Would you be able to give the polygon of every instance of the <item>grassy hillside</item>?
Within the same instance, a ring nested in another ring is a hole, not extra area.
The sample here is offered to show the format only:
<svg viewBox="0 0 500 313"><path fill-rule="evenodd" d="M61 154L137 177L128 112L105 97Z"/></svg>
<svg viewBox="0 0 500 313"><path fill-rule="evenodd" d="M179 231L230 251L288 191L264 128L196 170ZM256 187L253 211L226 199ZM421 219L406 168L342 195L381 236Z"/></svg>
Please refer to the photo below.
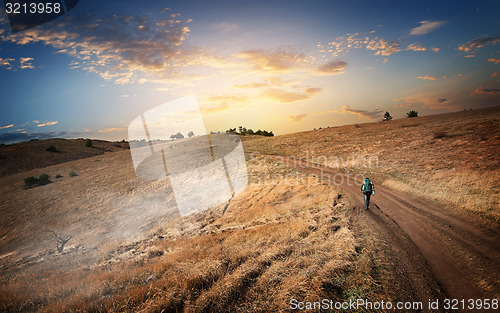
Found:
<svg viewBox="0 0 500 313"><path fill-rule="evenodd" d="M298 174L296 170L260 156L249 156L247 164L250 181L249 186L232 200L224 212L225 204L182 218L171 206L174 199L167 180L143 180L135 174L129 151L120 143L95 143L100 149L85 147L84 141L41 141L2 147L0 152L11 164L0 179L0 310L7 312L124 312L226 312L230 311L259 312L287 310L290 299L331 299L337 301L360 298L386 301L411 299L394 277L394 260L383 254L388 243L376 240L374 236L355 229L356 221L368 215L358 213L351 196L345 194L342 187L319 183L314 176L279 185L280 179ZM270 138L244 137L245 151L292 156L296 158L370 176L374 182L433 199L491 221L499 221L498 191L500 135L498 131L500 107L409 119L337 127ZM24 177L49 174L53 183L23 190ZM53 230L62 237L73 235L61 254L56 251L56 239L48 230ZM68 161L55 152L45 151L47 145L54 145L73 160ZM115 152L101 153L116 148Z"/></svg>
<svg viewBox="0 0 500 313"><path fill-rule="evenodd" d="M108 152L117 151L128 149L128 143L120 142L111 142L99 140L92 140L92 146L87 148L85 139L48 139L46 140L36 140L8 145L0 145L0 176L3 176L16 173L28 171L34 169L98 155ZM50 147L55 148L55 151L46 151Z"/></svg>
<svg viewBox="0 0 500 313"><path fill-rule="evenodd" d="M495 221L500 223L500 182L499 178L500 166L500 106L492 108L389 121L325 128L318 130L267 138L244 140L245 151L289 156L372 177L376 184L382 184L442 203L466 212Z"/></svg>
<svg viewBox="0 0 500 313"><path fill-rule="evenodd" d="M1 256L0 311L72 312L76 311L145 312L227 312L238 308L240 312L277 311L288 307L291 298L344 300L359 296L385 300L396 298L395 294L380 284L384 273L375 263L374 256L362 247L350 228L352 207L335 186L296 184L292 186L282 185L268 178L272 175L296 174L296 171L270 161L256 158L249 161L250 186L230 202L226 212L222 214L224 205L185 218L175 217L156 223L161 215L145 214L139 202L130 203L123 191L132 188L128 193L163 190L164 186L139 184L135 188L129 155L123 151L44 168L49 173L75 168L80 176L23 191L20 183L12 183L12 197L38 195L42 199L29 201L43 205L41 214L32 206L33 215L25 224L8 220L3 226L3 238L19 236L19 240L4 242ZM119 217L122 221L121 231L141 229L143 240L112 242L109 222ZM55 242L50 234L41 233L43 223L65 234L75 234L61 254L54 251ZM29 251L19 249L31 242ZM39 234L43 240L36 240L32 234ZM4 204L2 210L10 208ZM10 210L15 211L12 202Z"/></svg>

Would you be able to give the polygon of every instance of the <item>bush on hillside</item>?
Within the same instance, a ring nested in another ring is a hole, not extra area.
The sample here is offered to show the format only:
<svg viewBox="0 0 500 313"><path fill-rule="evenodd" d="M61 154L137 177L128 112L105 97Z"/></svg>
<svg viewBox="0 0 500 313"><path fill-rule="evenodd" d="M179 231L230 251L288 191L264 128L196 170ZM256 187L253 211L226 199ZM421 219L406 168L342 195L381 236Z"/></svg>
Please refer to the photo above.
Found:
<svg viewBox="0 0 500 313"><path fill-rule="evenodd" d="M407 114L407 118L419 117L418 116L418 112L413 110L407 113L405 114Z"/></svg>
<svg viewBox="0 0 500 313"><path fill-rule="evenodd" d="M33 187L44 185L51 183L50 178L51 177L47 174L41 174L38 178L31 176L24 179L24 184L25 182L24 189L34 188Z"/></svg>

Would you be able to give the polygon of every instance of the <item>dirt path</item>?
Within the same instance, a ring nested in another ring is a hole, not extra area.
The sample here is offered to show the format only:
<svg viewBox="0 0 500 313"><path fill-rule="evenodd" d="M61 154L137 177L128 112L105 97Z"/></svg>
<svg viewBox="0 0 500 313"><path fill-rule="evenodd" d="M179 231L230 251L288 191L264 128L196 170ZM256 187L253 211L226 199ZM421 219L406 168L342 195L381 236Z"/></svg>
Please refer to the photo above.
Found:
<svg viewBox="0 0 500 313"><path fill-rule="evenodd" d="M382 186L376 182L376 193L372 198L369 211L365 211L360 188L361 182L346 174L323 166L294 160L289 162L282 157L266 155L267 158L295 167L304 172L318 175L340 186L354 205L353 212L353 228L361 238L374 238L372 247L383 260L379 260L394 279L390 284L398 290L400 301L421 301L425 304L431 299L498 299L500 292L500 228L495 226L489 227L475 223L468 217L437 205Z"/></svg>

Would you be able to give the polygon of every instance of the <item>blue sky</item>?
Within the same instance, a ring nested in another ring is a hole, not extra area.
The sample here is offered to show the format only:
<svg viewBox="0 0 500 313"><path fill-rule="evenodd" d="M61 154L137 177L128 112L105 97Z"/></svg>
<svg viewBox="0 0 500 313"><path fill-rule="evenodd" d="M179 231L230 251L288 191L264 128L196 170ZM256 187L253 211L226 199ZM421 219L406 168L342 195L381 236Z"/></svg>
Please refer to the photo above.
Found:
<svg viewBox="0 0 500 313"><path fill-rule="evenodd" d="M105 1L82 1L65 15L45 24L13 34L3 7L0 16L0 142L56 137L74 138L78 137L114 140L127 139L127 127L134 118L157 105L188 95L197 97L207 130L221 131L241 125L254 129L266 129L281 134L329 126L378 121L387 110L396 118L404 117L410 109L425 115L498 105L500 98L500 4L496 1L261 1Z"/></svg>

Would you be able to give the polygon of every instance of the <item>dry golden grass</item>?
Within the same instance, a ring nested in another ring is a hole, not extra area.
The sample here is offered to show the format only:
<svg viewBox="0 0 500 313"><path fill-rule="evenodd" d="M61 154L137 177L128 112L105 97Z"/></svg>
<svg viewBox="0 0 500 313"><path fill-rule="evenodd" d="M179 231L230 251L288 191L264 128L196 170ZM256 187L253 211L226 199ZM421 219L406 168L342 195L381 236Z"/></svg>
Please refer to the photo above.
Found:
<svg viewBox="0 0 500 313"><path fill-rule="evenodd" d="M258 183L260 174L288 174L291 169L269 161L249 160L251 183L248 188L232 200L226 213L222 216L222 206L184 218L179 218L156 230L154 235L149 239L116 247L105 254L98 265L85 265L75 269L44 272L26 270L17 275L2 278L0 293L0 310L8 312L21 311L58 312L221 312L239 311L248 312L288 311L292 297L302 301L318 301L324 298L340 300L361 296L377 300L382 292L375 282L379 273L375 269L372 257L358 247L359 243L349 228L348 203L338 197L339 190L332 186L317 184L313 186L300 185L288 186L275 181ZM52 261L48 255L46 262Z"/></svg>
<svg viewBox="0 0 500 313"><path fill-rule="evenodd" d="M0 173L0 177L3 176L61 163L103 154L112 151L119 151L130 148L127 142L112 142L100 140L92 140L92 147L86 147L86 139L48 139L46 140L36 140L8 145L0 145ZM45 150L51 146L55 147L57 151L53 152Z"/></svg>
<svg viewBox="0 0 500 313"><path fill-rule="evenodd" d="M294 184L276 178L297 174L296 170L267 159L253 158L248 160L250 183L246 190L233 199L223 215L224 204L210 210L182 218L177 215L161 216L162 208L151 208L153 194L167 200L168 188L163 182L145 182L135 177L127 150L56 165L29 172L38 175L45 171L51 175L77 170L79 176L72 178L66 176L53 184L22 191L23 173L2 177L3 200L0 206L5 217L2 223L0 266L0 312L253 312L288 311L291 298L301 301L340 300L361 297L373 301L398 299L397 290L387 290L383 261L376 258L369 238L356 238L350 228L353 216L348 197L337 197L341 190L334 186L320 184L313 178ZM499 137L497 133L500 108L462 113L325 129L318 131L244 141L246 150L291 156L335 167L331 159L318 159L322 156L343 158L340 167L356 173L368 174L378 183L443 202L498 222L498 157ZM128 231L124 235L142 233L141 239L118 244L109 239L93 240L89 238L104 238L113 228L103 222L118 214L125 214L127 218L139 212L152 217L154 222L112 225ZM54 247L50 236L37 242L31 238L41 233L40 224L66 229L77 235L62 254L50 252ZM352 155L376 156L377 166L368 168L351 158ZM86 248L76 243L90 241ZM143 231L157 227L149 235Z"/></svg>
<svg viewBox="0 0 500 313"><path fill-rule="evenodd" d="M377 184L382 184L411 193L416 196L438 201L449 206L492 221L500 222L500 184L499 175L500 135L498 131L500 122L500 106L493 108L381 122L326 128L319 130L260 139L244 140L245 151L290 156L368 176Z"/></svg>

